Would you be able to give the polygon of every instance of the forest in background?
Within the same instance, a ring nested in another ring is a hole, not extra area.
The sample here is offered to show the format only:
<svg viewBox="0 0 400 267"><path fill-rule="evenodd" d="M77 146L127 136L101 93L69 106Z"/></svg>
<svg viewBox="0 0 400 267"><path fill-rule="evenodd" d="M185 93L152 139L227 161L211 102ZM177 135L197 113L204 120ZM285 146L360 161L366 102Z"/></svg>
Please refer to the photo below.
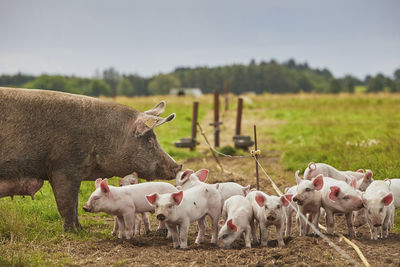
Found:
<svg viewBox="0 0 400 267"><path fill-rule="evenodd" d="M394 71L392 77L379 74L374 76L368 75L362 79L349 75L337 78L327 69L312 68L306 63L298 63L293 59L280 63L274 60L268 62L251 60L248 65L240 64L212 67L203 66L195 67L177 67L173 72L146 77L135 74L122 74L112 67L99 72L92 78L58 75L52 75L44 74L36 76L20 73L14 75L0 74L0 86L54 90L92 96L114 96L119 95L128 96L162 94L168 94L171 88L199 88L205 93L210 93L216 90L222 92L227 82L231 93L240 94L245 92L266 93L297 93L301 92L334 93L346 92L350 93L359 92L400 92L400 68Z"/></svg>

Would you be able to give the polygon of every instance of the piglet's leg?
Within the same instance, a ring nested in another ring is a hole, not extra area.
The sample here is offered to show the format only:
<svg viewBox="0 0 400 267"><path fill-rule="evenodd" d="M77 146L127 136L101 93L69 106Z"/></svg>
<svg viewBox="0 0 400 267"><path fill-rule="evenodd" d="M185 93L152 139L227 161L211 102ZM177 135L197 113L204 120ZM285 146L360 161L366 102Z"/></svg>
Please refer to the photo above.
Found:
<svg viewBox="0 0 400 267"><path fill-rule="evenodd" d="M204 219L205 221L205 216L201 218L197 221L198 225L198 233L197 237L195 241L196 244L199 244L203 242L204 240L205 230L205 226Z"/></svg>
<svg viewBox="0 0 400 267"><path fill-rule="evenodd" d="M134 230L135 235L140 235L140 231L142 222L142 220L137 213L135 216L135 227L134 225L135 232Z"/></svg>
<svg viewBox="0 0 400 267"><path fill-rule="evenodd" d="M350 212L345 214L346 218L346 220L348 228L349 236L350 238L354 238L355 237L355 233L352 222L352 212Z"/></svg>
<svg viewBox="0 0 400 267"><path fill-rule="evenodd" d="M177 227L176 225L171 225L167 224L166 227L167 225L168 232L172 237L173 242L173 246L174 248L178 248L180 244L179 241L179 237Z"/></svg>
<svg viewBox="0 0 400 267"><path fill-rule="evenodd" d="M245 245L247 248L251 248L251 231L252 231L250 226L247 226L244 233Z"/></svg>
<svg viewBox="0 0 400 267"><path fill-rule="evenodd" d="M268 244L268 232L267 228L265 224L265 222L260 222L259 227L260 225L261 233L261 246L267 246Z"/></svg>
<svg viewBox="0 0 400 267"><path fill-rule="evenodd" d="M145 211L143 214L142 212L142 219L144 226L146 234L150 233L151 229L150 231L150 224L148 215Z"/></svg>
<svg viewBox="0 0 400 267"><path fill-rule="evenodd" d="M183 220L183 221L180 225L179 229L180 243L180 247L183 249L187 249L187 242L189 227L189 223L188 218L187 220Z"/></svg>
<svg viewBox="0 0 400 267"><path fill-rule="evenodd" d="M128 240L132 238L134 230L135 222L136 213L130 213L126 215L124 215L125 229L125 235Z"/></svg>
<svg viewBox="0 0 400 267"><path fill-rule="evenodd" d="M251 219L250 221L251 235L252 233L253 244L257 244L258 243L258 239L256 231L257 227L256 229L256 223L254 219Z"/></svg>
<svg viewBox="0 0 400 267"><path fill-rule="evenodd" d="M331 235L335 234L334 233L334 216L332 212L328 210L326 210L326 219L327 233Z"/></svg>
<svg viewBox="0 0 400 267"><path fill-rule="evenodd" d="M118 237L120 239L125 238L125 225L124 218L121 216L119 216L117 217L118 223L119 232Z"/></svg>
<svg viewBox="0 0 400 267"><path fill-rule="evenodd" d="M283 238L284 226L284 222L282 221L281 223L276 225L276 234L277 236L278 246L282 247L286 245L285 244Z"/></svg>
<svg viewBox="0 0 400 267"><path fill-rule="evenodd" d="M113 229L111 233L111 235L116 235L118 231L119 226L118 222L118 218L116 216L114 220L114 225Z"/></svg>

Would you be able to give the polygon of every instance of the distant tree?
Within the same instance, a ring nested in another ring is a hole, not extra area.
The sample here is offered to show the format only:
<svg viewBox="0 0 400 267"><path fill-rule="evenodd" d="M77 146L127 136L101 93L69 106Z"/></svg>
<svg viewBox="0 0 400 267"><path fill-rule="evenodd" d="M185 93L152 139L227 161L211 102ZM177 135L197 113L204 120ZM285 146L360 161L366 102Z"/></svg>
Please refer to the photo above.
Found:
<svg viewBox="0 0 400 267"><path fill-rule="evenodd" d="M151 94L168 94L170 89L180 87L180 83L181 84L179 79L173 75L169 74L160 74L156 76L155 76L153 80L151 80L148 86L148 89Z"/></svg>
<svg viewBox="0 0 400 267"><path fill-rule="evenodd" d="M44 74L37 77L32 81L29 82L24 85L25 88L39 89L50 90L64 91L64 92L68 91L68 81L66 77L58 75L50 75Z"/></svg>
<svg viewBox="0 0 400 267"><path fill-rule="evenodd" d="M394 79L396 82L400 82L400 68L394 71Z"/></svg>
<svg viewBox="0 0 400 267"><path fill-rule="evenodd" d="M355 79L350 75L346 75L342 80L342 87L344 92L353 93L354 93L355 87Z"/></svg>
<svg viewBox="0 0 400 267"><path fill-rule="evenodd" d="M384 74L379 74L374 77L370 79L367 85L367 92L379 92L384 90L385 84L385 77L382 75Z"/></svg>
<svg viewBox="0 0 400 267"><path fill-rule="evenodd" d="M305 75L301 75L297 82L299 88L304 92L310 92L312 89L312 85L310 81Z"/></svg>
<svg viewBox="0 0 400 267"><path fill-rule="evenodd" d="M332 78L329 84L329 92L332 93L338 93L342 91L342 87L340 81L338 79Z"/></svg>
<svg viewBox="0 0 400 267"><path fill-rule="evenodd" d="M98 96L102 95L107 96L111 96L111 89L109 85L104 80L96 79L92 79L91 83L90 84L89 89L85 94L93 96Z"/></svg>
<svg viewBox="0 0 400 267"><path fill-rule="evenodd" d="M132 84L129 79L125 78L121 78L118 82L117 87L117 94L119 95L130 96L134 96L135 94L135 89L133 85Z"/></svg>
<svg viewBox="0 0 400 267"><path fill-rule="evenodd" d="M112 97L115 97L117 93L117 85L120 78L120 76L118 72L112 67L103 71L103 80L108 83L111 89L112 95Z"/></svg>

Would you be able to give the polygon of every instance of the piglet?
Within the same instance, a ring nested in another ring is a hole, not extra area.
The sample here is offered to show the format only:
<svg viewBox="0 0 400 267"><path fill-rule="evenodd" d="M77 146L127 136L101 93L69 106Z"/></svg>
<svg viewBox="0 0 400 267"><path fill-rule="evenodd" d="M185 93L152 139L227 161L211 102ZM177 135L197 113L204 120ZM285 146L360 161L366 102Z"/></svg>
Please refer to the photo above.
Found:
<svg viewBox="0 0 400 267"><path fill-rule="evenodd" d="M186 190L195 186L204 184L208 176L209 172L207 169L202 169L196 172L189 169L185 171L178 173L176 179L176 185L183 189L181 190ZM250 185L243 187L242 185L232 182L226 182L222 183L214 184L217 188L221 195L222 206L225 201L232 196L239 195L246 196L250 189Z"/></svg>
<svg viewBox="0 0 400 267"><path fill-rule="evenodd" d="M207 214L211 217L212 225L212 234L211 243L217 243L218 227L218 220L221 213L221 197L214 185L203 184L183 191L170 194L162 194L156 193L148 194L146 197L150 205L155 208L155 213L157 219L166 223L168 231L171 233L173 242L173 247L176 248L180 247L186 250L187 246L187 240L190 223L197 221L198 223L199 231L195 243L199 244L204 240L205 225L204 221Z"/></svg>
<svg viewBox="0 0 400 267"><path fill-rule="evenodd" d="M236 195L227 199L224 203L221 218L219 224L221 228L218 234L218 246L222 248L229 248L234 241L244 233L245 235L245 246L251 249L251 224L254 224L252 207L249 201L243 196Z"/></svg>
<svg viewBox="0 0 400 267"><path fill-rule="evenodd" d="M356 189L343 181L339 181L335 179L327 177L323 177L323 182L324 184L321 192L322 198L322 206L326 212L326 220L327 230L328 234L334 234L334 214L339 213L344 213L346 217L347 226L348 226L349 237L354 238L355 234L352 222L353 211L360 210L363 206L363 202L361 196L362 192Z"/></svg>
<svg viewBox="0 0 400 267"><path fill-rule="evenodd" d="M115 216L117 216L120 232L118 236L120 238L132 239L133 235L133 231L135 223L135 219L136 213L153 212L155 208L147 202L146 195L156 192L161 193L166 193L177 192L177 189L169 183L161 182L150 182L124 186L120 187L109 186L107 180L96 179L95 184L96 189L91 195L89 199L83 206L84 211L93 213L102 212Z"/></svg>
<svg viewBox="0 0 400 267"><path fill-rule="evenodd" d="M297 203L298 209L298 217L300 217L298 220L300 224L299 231L300 236L308 235L309 227L305 219L309 216L312 223L317 230L318 228L318 223L320 216L320 212L322 204L322 195L321 190L324 184L324 179L322 175L319 175L311 180L303 180L298 176L299 171L297 171L295 175L296 175L297 186L295 195L293 197L293 201Z"/></svg>
<svg viewBox="0 0 400 267"><path fill-rule="evenodd" d="M150 225L149 218L147 214L148 213L141 213L142 218L140 218L138 214L136 214L135 219L135 230L134 234L136 235L140 234L141 224L143 220L145 231L147 233L151 232L150 231ZM138 184L138 175L135 171L131 174L126 176L121 179L119 179L119 187L123 186L135 184ZM119 226L117 217L116 216L114 223L114 227L112 232L112 236L118 233L118 226Z"/></svg>
<svg viewBox="0 0 400 267"><path fill-rule="evenodd" d="M14 195L19 195L23 196L27 195L31 196L32 200L34 199L34 194L43 186L44 180L42 179L27 177L25 178L21 178L5 180L0 180L0 198L4 197L9 196L13 199Z"/></svg>
<svg viewBox="0 0 400 267"><path fill-rule="evenodd" d="M316 163L310 162L304 173L304 179L310 180L318 175L322 175L325 177L329 177L341 181L343 181L351 185L356 184L356 188L362 191L364 191L372 181L372 176L373 174L371 170L367 170L364 174L364 170L360 169L355 172L351 171L340 171L333 167L327 164L323 163Z"/></svg>
<svg viewBox="0 0 400 267"><path fill-rule="evenodd" d="M271 225L275 225L276 229L276 233L279 246L284 246L283 236L285 223L286 219L286 211L283 209L288 206L292 198L292 195L283 195L280 197L274 196L270 196L260 191L251 191L246 197L250 202L252 206L254 218L258 223L261 230L261 246L267 246L268 240L268 232L267 227ZM252 231L253 240L257 240L256 230L253 226Z"/></svg>
<svg viewBox="0 0 400 267"><path fill-rule="evenodd" d="M381 238L388 238L389 229L392 222L393 224L395 206L393 202L394 202L394 197L389 185L384 181L373 181L366 190L362 198L364 206L366 210L365 214L366 214L368 224L370 228L371 236L371 240L377 240L380 226L382 233Z"/></svg>

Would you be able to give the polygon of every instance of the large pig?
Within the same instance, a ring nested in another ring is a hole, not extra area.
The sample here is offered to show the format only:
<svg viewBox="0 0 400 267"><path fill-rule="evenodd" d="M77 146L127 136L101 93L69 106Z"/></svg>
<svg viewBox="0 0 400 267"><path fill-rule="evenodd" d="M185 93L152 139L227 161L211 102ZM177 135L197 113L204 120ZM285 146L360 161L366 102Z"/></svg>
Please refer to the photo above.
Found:
<svg viewBox="0 0 400 267"><path fill-rule="evenodd" d="M249 201L243 196L235 195L226 200L224 204L221 216L220 224L221 228L218 234L218 246L222 248L229 248L234 241L244 233L245 237L245 246L251 249L251 234L252 224L254 224L253 213L252 207Z"/></svg>
<svg viewBox="0 0 400 267"><path fill-rule="evenodd" d="M154 207L148 204L145 196L153 192L164 193L177 192L177 189L171 184L163 182L150 182L124 186L120 187L109 186L107 180L107 179L102 180L98 178L95 183L96 190L91 195L87 202L84 204L83 209L87 212L91 212L95 213L102 212L118 217L118 228L120 231L118 237L129 239L133 237L133 232L136 220L136 213L152 212L154 211Z"/></svg>
<svg viewBox="0 0 400 267"><path fill-rule="evenodd" d="M381 226L382 232L382 238L387 238L389 230L394 217L394 211L395 207L393 203L394 201L393 194L390 189L389 185L383 181L373 181L363 195L363 201L366 212L365 212L370 229L371 235L372 240L378 240L378 231Z"/></svg>
<svg viewBox="0 0 400 267"><path fill-rule="evenodd" d="M285 244L283 240L285 221L286 223L286 213L285 209L290 203L292 199L292 195L283 195L280 197L274 196L270 196L261 191L251 191L246 197L250 202L252 206L254 218L258 222L261 232L261 246L267 246L268 240L268 231L267 227L271 225L275 225L276 229L276 234L279 246L284 246ZM252 235L254 240L258 240L255 231L255 227L252 230Z"/></svg>
<svg viewBox="0 0 400 267"><path fill-rule="evenodd" d="M308 166L304 172L304 179L310 180L318 175L322 175L325 177L329 177L341 181L343 181L351 185L356 184L356 188L364 192L366 188L372 181L372 176L373 174L371 170L367 170L364 174L364 170L360 169L355 172L353 171L340 171L333 167L327 164L323 163L318 163L310 162Z"/></svg>
<svg viewBox="0 0 400 267"><path fill-rule="evenodd" d="M176 179L176 185L181 186L182 190L186 190L195 186L204 184L210 171L206 169L202 169L196 172L190 169L187 170L178 173ZM237 195L246 196L250 189L250 185L245 186L245 187L237 183L231 182L223 182L221 183L215 184L217 189L221 195L222 206L225 201L232 196Z"/></svg>
<svg viewBox="0 0 400 267"><path fill-rule="evenodd" d="M199 231L195 243L199 244L203 241L205 232L205 225L204 221L207 214L211 217L212 225L212 234L211 243L217 243L218 227L218 220L221 213L221 197L214 185L203 184L205 185L196 186L185 191L179 191L178 193L166 194L160 194L156 193L146 196L149 203L155 208L155 212L157 219L166 223L168 231L171 233L173 241L173 247L178 249L179 245L182 249L187 249L187 240L190 223L197 221L198 223Z"/></svg>
<svg viewBox="0 0 400 267"><path fill-rule="evenodd" d="M162 102L149 111L141 112L120 104L89 97L45 90L0 88L0 180L2 184L9 184L18 185L22 181L26 187L35 187L39 180L49 180L54 193L58 209L64 221L64 230L71 230L81 226L78 219L78 196L81 180L92 180L96 177L124 176L135 171L142 177L148 180L157 179L174 179L181 168L160 146L153 131L154 127L158 126L173 119L176 115L172 114L166 118L158 117L165 109L165 102ZM1 196L16 194L15 192L2 192ZM30 195L37 188L22 192Z"/></svg>
<svg viewBox="0 0 400 267"><path fill-rule="evenodd" d="M319 175L311 180L306 179L302 180L298 175L299 171L295 173L297 184L296 193L293 197L293 201L297 203L298 208L299 226L299 235L301 236L308 235L309 227L305 218L310 215L310 220L316 229L318 229L318 225L320 214L320 209L322 205L322 194L321 190L324 184L324 180L322 175Z"/></svg>
<svg viewBox="0 0 400 267"><path fill-rule="evenodd" d="M355 234L352 222L353 211L360 210L363 206L363 202L361 196L362 192L356 189L345 182L334 179L327 177L323 177L323 182L324 184L321 193L322 206L325 210L326 216L325 215L327 230L328 234L334 234L334 214L339 213L345 214L348 230L349 236L354 239Z"/></svg>

